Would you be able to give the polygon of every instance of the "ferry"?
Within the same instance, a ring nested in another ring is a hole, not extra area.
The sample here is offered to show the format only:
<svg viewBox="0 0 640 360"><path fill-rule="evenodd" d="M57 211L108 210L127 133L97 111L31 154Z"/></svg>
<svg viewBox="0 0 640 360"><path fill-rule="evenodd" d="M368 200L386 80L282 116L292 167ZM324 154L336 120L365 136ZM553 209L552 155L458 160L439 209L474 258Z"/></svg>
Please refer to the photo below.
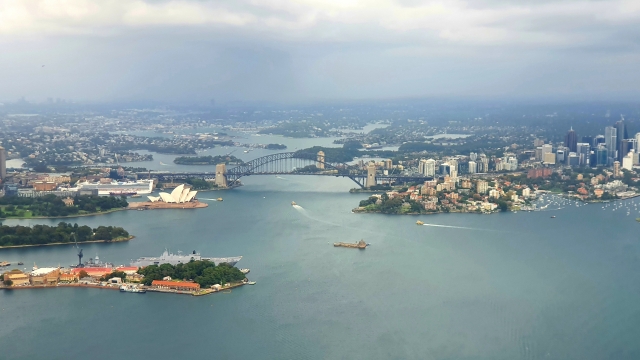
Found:
<svg viewBox="0 0 640 360"><path fill-rule="evenodd" d="M418 225L424 225L424 222L419 220L415 223Z"/></svg>
<svg viewBox="0 0 640 360"><path fill-rule="evenodd" d="M291 204L292 206L296 206L298 204L296 202L292 201Z"/></svg>
<svg viewBox="0 0 640 360"><path fill-rule="evenodd" d="M120 292L139 293L146 293L146 289L140 287L135 285L127 284L125 284L120 286Z"/></svg>

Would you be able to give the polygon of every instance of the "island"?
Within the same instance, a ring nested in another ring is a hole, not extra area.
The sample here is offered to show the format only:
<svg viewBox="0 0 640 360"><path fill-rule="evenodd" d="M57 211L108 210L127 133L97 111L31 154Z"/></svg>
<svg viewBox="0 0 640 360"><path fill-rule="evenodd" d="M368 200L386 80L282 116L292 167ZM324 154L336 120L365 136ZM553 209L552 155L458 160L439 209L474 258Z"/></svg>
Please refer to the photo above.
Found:
<svg viewBox="0 0 640 360"><path fill-rule="evenodd" d="M76 240L79 243L110 242L128 241L134 237L121 227L107 226L99 226L94 229L88 226L61 222L57 226L39 225L35 225L31 227L18 225L14 226L0 225L0 248L9 248L74 244Z"/></svg>
<svg viewBox="0 0 640 360"><path fill-rule="evenodd" d="M72 217L94 215L106 213L124 209L129 205L125 197L107 197L84 195L79 195L72 198L60 198L53 194L49 194L44 196L34 197L4 196L0 198L0 218L25 218Z"/></svg>
<svg viewBox="0 0 640 360"><path fill-rule="evenodd" d="M176 157L173 162L176 164L185 165L210 165L225 164L227 165L232 164L239 165L244 164L242 160L232 155L219 155L213 156L207 155L209 156L193 156L195 157L188 156Z"/></svg>

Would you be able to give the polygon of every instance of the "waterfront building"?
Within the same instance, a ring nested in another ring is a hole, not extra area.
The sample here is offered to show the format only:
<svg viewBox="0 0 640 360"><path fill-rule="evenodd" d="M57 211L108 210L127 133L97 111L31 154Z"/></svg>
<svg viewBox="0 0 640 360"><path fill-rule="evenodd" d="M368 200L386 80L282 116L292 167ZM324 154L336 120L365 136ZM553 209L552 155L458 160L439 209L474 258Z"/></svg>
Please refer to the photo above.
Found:
<svg viewBox="0 0 640 360"><path fill-rule="evenodd" d="M489 197L491 198L498 199L500 196L500 192L498 190L494 189L493 189L489 191Z"/></svg>
<svg viewBox="0 0 640 360"><path fill-rule="evenodd" d="M4 180L6 177L6 152L5 148L0 146L0 180Z"/></svg>
<svg viewBox="0 0 640 360"><path fill-rule="evenodd" d="M477 193L482 194L483 194L487 193L488 189L488 182L483 180L478 180L476 183L476 187Z"/></svg>
<svg viewBox="0 0 640 360"><path fill-rule="evenodd" d="M40 268L33 270L30 274L30 281L32 285L52 285L57 283L60 272L60 268Z"/></svg>
<svg viewBox="0 0 640 360"><path fill-rule="evenodd" d="M29 275L24 273L17 269L15 269L3 274L3 280L5 281L9 281L9 279L12 283L12 286L21 286L28 285L30 284L30 280Z"/></svg>
<svg viewBox="0 0 640 360"><path fill-rule="evenodd" d="M151 286L160 289L168 290L189 291L196 291L200 289L200 285L194 282L178 281L153 280Z"/></svg>
<svg viewBox="0 0 640 360"><path fill-rule="evenodd" d="M568 148L570 152L577 152L577 135L575 131L571 128L565 137L565 146Z"/></svg>
<svg viewBox="0 0 640 360"><path fill-rule="evenodd" d="M160 192L158 197L152 196L148 196L148 199L152 202L179 203L186 203L192 201L195 197L198 191L191 191L191 187L185 187L185 184L181 184L174 189L170 194L165 192Z"/></svg>
<svg viewBox="0 0 640 360"><path fill-rule="evenodd" d="M526 187L523 189L522 190L522 196L526 198L527 198L531 195L530 191L531 192L530 188Z"/></svg>

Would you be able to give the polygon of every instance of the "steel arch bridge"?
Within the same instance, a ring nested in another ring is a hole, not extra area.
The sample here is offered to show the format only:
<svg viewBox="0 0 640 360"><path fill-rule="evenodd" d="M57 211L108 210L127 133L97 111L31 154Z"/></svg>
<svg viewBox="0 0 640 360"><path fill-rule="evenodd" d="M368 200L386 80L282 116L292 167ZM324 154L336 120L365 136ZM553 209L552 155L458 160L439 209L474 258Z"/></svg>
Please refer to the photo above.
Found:
<svg viewBox="0 0 640 360"><path fill-rule="evenodd" d="M276 175L280 174L313 175L317 175L341 177L347 177L356 182L359 186L364 187L364 179L367 174L357 170L351 169L349 165L344 163L320 161L315 153L295 152L286 152L263 156L250 161L243 164L226 170L225 176L228 182L234 182L245 176L256 175ZM324 164L324 170L317 172L303 172L295 171L306 166L316 164Z"/></svg>

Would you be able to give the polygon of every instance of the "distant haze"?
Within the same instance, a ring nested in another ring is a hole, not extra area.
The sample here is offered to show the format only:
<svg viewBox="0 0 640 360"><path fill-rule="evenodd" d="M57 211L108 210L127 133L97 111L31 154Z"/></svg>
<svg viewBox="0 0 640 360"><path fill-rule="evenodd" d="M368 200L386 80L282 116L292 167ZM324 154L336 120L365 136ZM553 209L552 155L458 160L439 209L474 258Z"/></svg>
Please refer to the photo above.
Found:
<svg viewBox="0 0 640 360"><path fill-rule="evenodd" d="M24 98L35 101L57 98L85 101L157 100L166 101L294 101L439 96L634 100L640 93L640 0L587 1L505 0L443 1L393 0L238 0L230 1L156 0L0 0L0 102Z"/></svg>

